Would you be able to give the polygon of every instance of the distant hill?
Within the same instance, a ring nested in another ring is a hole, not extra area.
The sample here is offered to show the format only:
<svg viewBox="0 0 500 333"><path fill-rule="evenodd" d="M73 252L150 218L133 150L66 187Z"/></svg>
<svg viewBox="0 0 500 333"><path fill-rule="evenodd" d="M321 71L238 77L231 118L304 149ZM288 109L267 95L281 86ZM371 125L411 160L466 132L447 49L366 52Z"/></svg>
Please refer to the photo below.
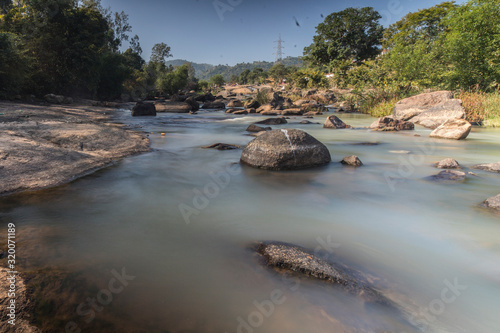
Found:
<svg viewBox="0 0 500 333"><path fill-rule="evenodd" d="M233 75L238 75L246 69L252 70L259 67L265 70L269 70L274 64L274 62L258 61L251 63L239 63L234 66L220 65L215 66L208 64L202 64L192 63L193 67L195 70L195 76L201 80L209 80L213 76L217 74L222 74L227 82L229 81ZM302 61L296 57L288 57L283 59L282 63L287 66L295 66L299 67L302 66ZM188 62L189 61L178 59L168 61L167 64L176 67Z"/></svg>

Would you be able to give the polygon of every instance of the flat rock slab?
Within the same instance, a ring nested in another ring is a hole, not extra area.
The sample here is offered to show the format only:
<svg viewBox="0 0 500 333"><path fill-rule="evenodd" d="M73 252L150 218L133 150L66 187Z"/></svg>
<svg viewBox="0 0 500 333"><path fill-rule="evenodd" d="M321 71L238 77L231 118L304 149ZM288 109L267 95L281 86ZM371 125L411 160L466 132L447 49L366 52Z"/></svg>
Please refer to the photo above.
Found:
<svg viewBox="0 0 500 333"><path fill-rule="evenodd" d="M473 166L474 169L478 169L487 171L492 172L500 173L500 162L496 162L496 163L485 164L481 164Z"/></svg>
<svg viewBox="0 0 500 333"><path fill-rule="evenodd" d="M291 244L280 242L263 242L257 245L256 250L263 258L267 265L281 271L289 271L308 278L320 280L336 285L352 294L362 298L368 302L392 305L392 302L386 298L377 291L369 286L366 278L361 273L351 269L340 263L332 263L317 257L317 256L307 249Z"/></svg>
<svg viewBox="0 0 500 333"><path fill-rule="evenodd" d="M156 101L154 104L157 112L179 113L188 113L192 110L192 106L189 104L185 102L163 101Z"/></svg>

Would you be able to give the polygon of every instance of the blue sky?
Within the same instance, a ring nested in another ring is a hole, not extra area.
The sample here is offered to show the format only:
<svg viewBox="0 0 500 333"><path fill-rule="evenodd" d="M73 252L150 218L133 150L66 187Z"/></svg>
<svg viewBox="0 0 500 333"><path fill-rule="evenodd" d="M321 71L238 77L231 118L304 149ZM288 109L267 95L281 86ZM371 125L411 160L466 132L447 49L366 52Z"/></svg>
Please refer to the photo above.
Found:
<svg viewBox="0 0 500 333"><path fill-rule="evenodd" d="M101 0L104 7L109 7L114 11L125 11L129 16L129 21L133 28L133 34L138 34L144 52L143 57L149 61L151 47L156 43L163 42L171 46L172 59L185 59L196 63L223 64L233 65L242 62L252 62L257 60L274 61L274 46L279 34L285 42L284 56L301 56L304 48L311 44L317 25L323 21L322 17L349 7L374 7L383 16L381 23L385 26L395 22L407 13L430 7L443 1L427 0L378 0L374 1L362 0L341 1L337 0L302 1L292 0L185 0Z"/></svg>

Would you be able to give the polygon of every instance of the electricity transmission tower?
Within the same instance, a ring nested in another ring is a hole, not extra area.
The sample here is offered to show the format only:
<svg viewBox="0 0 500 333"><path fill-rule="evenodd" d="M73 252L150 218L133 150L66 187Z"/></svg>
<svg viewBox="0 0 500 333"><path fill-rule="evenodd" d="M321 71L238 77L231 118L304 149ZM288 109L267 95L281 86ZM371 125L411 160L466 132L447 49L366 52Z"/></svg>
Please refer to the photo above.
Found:
<svg viewBox="0 0 500 333"><path fill-rule="evenodd" d="M275 61L275 63L278 63L282 61L283 57L283 50L284 48L283 44L284 42L281 38L281 34L279 34L279 39L273 43L277 43L276 47L276 51L275 56L276 56Z"/></svg>

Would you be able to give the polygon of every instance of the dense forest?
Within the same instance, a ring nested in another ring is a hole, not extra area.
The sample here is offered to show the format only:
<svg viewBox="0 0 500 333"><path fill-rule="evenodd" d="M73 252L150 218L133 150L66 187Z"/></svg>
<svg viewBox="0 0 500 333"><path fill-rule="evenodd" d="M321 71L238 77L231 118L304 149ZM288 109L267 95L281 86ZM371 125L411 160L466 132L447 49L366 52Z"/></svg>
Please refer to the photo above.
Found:
<svg viewBox="0 0 500 333"><path fill-rule="evenodd" d="M138 99L153 95L175 93L184 88L195 90L227 82L244 84L280 82L285 79L296 88L354 88L353 98L365 109L388 108L396 99L427 89L445 89L464 92L472 89L483 94L498 92L500 79L500 0L472 0L460 5L448 1L410 14L385 29L380 23L381 15L371 7L346 9L329 15L317 27L311 45L305 48L303 59L287 58L276 64L265 62L243 63L235 66L192 64L182 60L166 61L171 55L170 47L164 41L154 45L149 61L143 60L139 37L133 36L126 12L116 13L102 7L99 0L0 0L0 98L31 94L38 96L49 93L104 99L130 98ZM325 73L333 73L333 77L326 80Z"/></svg>

